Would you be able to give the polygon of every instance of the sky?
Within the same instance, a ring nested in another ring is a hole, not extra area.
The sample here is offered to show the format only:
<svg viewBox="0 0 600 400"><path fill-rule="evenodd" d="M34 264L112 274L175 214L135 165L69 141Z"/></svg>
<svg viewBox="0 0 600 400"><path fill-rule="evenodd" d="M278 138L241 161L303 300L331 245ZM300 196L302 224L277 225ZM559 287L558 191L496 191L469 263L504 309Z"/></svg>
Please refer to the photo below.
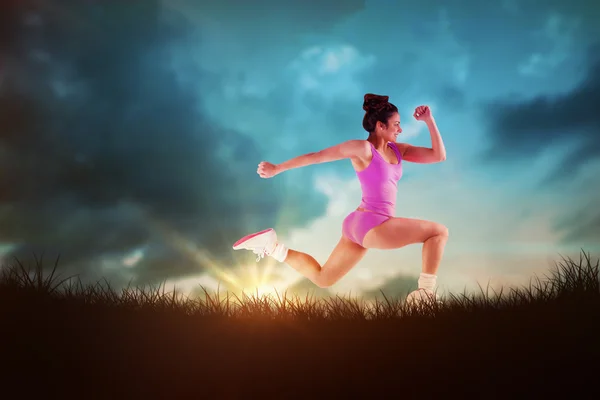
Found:
<svg viewBox="0 0 600 400"><path fill-rule="evenodd" d="M403 133L397 140L424 147L431 144L427 127L412 118L415 106L430 105L446 147L447 161L435 165L403 163L404 174L398 186L397 216L430 220L446 225L451 233L438 274L438 291L453 293L528 284L533 277L546 275L564 255L578 259L582 249L597 258L600 248L600 37L600 8L590 0L557 1L507 0L486 3L473 0L444 1L253 1L85 1L5 2L0 13L0 257L4 266L19 260L30 265L37 254L49 268L59 255L59 273L89 282L106 279L112 287L162 285L192 295L208 291L314 293L318 295L398 296L415 286L421 267L421 244L394 250L370 250L362 261L334 286L321 290L290 267L268 258L256 263L253 253L232 251L231 244L244 235L273 226L282 242L324 263L340 237L342 220L360 204L360 188L349 159L292 170L265 181L255 173L259 161L278 163L352 139L364 139L362 102L365 93L387 94L400 111Z"/></svg>

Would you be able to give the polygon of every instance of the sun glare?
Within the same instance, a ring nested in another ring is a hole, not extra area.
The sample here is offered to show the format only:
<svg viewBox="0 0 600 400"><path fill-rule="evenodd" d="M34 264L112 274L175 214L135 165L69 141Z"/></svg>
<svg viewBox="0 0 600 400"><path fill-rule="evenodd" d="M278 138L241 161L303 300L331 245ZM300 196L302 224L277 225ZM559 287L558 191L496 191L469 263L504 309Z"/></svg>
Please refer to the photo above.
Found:
<svg viewBox="0 0 600 400"><path fill-rule="evenodd" d="M271 296L275 296L279 291L275 277L272 274L274 263L270 260L267 259L263 267L257 263L245 264L239 265L236 269L237 274L236 275L241 283L241 288L240 289L246 296L253 297L257 297L261 298L267 295Z"/></svg>
<svg viewBox="0 0 600 400"><path fill-rule="evenodd" d="M146 215L148 225L161 234L165 241L173 248L186 255L197 263L199 272L207 272L219 282L225 283L219 288L237 294L243 293L250 296L254 296L258 293L259 297L266 295L277 296L277 293L281 294L292 282L288 279L272 273L278 264L270 258L262 259L257 263L247 263L246 258L249 254L245 252L234 252L234 264L229 266L224 266L211 256L209 249L200 248L198 243L190 240L163 222ZM295 205L299 199L289 198L282 199L285 206L277 211L276 220L273 227L289 225L298 218L298 211ZM240 222L244 227L253 226L246 231L258 230L262 227L255 227L252 207L242 205L245 209L241 210L243 217ZM221 236L222 241L231 240L223 231L218 230L213 233Z"/></svg>
<svg viewBox="0 0 600 400"><path fill-rule="evenodd" d="M267 296L277 299L277 289L272 285L266 284L258 286L251 285L251 287L245 288L243 290L244 294L249 297L254 297L263 298Z"/></svg>
<svg viewBox="0 0 600 400"><path fill-rule="evenodd" d="M275 264L273 260L263 258L262 263L239 264L230 268L224 267L211 257L208 251L200 248L192 241L186 238L174 230L157 221L149 221L149 224L153 226L155 230L161 233L167 243L179 251L197 262L199 269L207 269L217 280L225 283L225 290L239 295L244 294L250 297L262 297L268 295L275 295L279 290L275 282L272 272Z"/></svg>

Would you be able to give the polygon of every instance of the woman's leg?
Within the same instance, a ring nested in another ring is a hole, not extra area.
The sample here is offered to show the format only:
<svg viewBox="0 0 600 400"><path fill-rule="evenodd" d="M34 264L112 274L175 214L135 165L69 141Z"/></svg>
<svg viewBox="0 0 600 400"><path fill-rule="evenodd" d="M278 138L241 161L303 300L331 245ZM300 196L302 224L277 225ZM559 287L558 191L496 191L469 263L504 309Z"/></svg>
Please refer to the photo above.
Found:
<svg viewBox="0 0 600 400"><path fill-rule="evenodd" d="M284 262L291 266L318 286L323 288L331 286L341 278L363 258L367 250L363 247L353 242L344 236L339 241L325 264L322 266L310 255L291 249L278 241L276 232L270 228L265 230L248 235L237 241L233 246L234 250L244 249L253 251L258 256L257 261L263 256L270 256L280 262Z"/></svg>
<svg viewBox="0 0 600 400"><path fill-rule="evenodd" d="M328 287L334 284L340 279L362 259L368 250L351 241L343 235L324 265L322 267L311 255L290 249L289 248L287 256L283 261L309 279L318 286L322 288Z"/></svg>
<svg viewBox="0 0 600 400"><path fill-rule="evenodd" d="M436 275L441 261L446 243L448 239L448 230L444 225L437 223L423 220L404 218L392 218L368 231L363 241L364 248L381 249L395 249L403 247L410 244L423 243L422 254L422 273L430 275Z"/></svg>

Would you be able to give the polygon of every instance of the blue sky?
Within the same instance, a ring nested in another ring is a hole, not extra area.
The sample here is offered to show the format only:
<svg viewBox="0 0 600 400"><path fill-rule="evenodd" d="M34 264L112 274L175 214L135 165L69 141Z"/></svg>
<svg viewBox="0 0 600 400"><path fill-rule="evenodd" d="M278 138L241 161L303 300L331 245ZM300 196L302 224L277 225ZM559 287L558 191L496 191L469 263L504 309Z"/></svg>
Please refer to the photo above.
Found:
<svg viewBox="0 0 600 400"><path fill-rule="evenodd" d="M64 3L40 9L25 4L6 14L9 37L4 38L0 93L3 105L2 171L11 171L0 178L4 196L0 205L5 261L43 251L49 259L60 252L65 274L79 273L85 280L105 276L117 285L130 281L141 284L165 281L191 292L201 285L231 289L315 288L288 266L231 251L231 244L244 234L273 226L285 243L324 262L341 234L341 220L360 203L360 190L349 160L293 170L266 181L255 175L256 165L263 160L276 163L350 139L367 138L361 126L363 95L368 92L388 95L400 111L404 132L400 139L416 145L431 144L426 127L411 118L416 105L430 104L447 148L447 161L434 165L405 164L398 196L397 215L438 221L449 227L450 237L437 281L443 291L477 287L477 283L498 285L527 283L534 273L545 274L561 254L578 257L580 247L595 254L599 249L598 185L600 72L598 43L600 10L589 1L544 1L459 2L325 1L320 3L261 1L251 3L227 1L209 5L186 0L111 7L106 2ZM327 292L369 295L384 287L392 296L414 283L420 270L420 245L392 251L371 251L357 267Z"/></svg>

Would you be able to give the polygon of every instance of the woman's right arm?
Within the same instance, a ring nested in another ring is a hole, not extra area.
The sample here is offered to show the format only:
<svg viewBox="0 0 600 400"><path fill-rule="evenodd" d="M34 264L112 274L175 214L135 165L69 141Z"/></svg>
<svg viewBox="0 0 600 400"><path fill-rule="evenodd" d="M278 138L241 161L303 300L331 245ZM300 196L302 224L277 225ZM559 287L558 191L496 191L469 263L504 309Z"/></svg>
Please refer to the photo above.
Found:
<svg viewBox="0 0 600 400"><path fill-rule="evenodd" d="M369 150L368 143L364 140L350 140L320 151L306 154L293 158L280 164L276 165L277 173L280 173L292 169L311 165L335 161L348 158L361 158L366 156Z"/></svg>

